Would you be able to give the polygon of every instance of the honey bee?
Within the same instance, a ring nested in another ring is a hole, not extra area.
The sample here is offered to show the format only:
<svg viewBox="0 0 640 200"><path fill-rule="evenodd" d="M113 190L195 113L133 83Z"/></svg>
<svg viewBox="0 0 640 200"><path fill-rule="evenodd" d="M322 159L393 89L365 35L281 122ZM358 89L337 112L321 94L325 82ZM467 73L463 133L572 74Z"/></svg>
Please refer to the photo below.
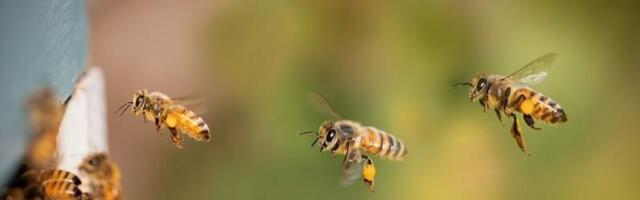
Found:
<svg viewBox="0 0 640 200"><path fill-rule="evenodd" d="M59 200L73 200L80 199L82 195L82 192L78 186L82 183L79 177L67 171L56 169L52 169L41 171L27 169L18 179L18 181L12 181L12 186L18 186L16 187L10 187L7 192L3 197L3 199L11 200L34 199Z"/></svg>
<svg viewBox="0 0 640 200"><path fill-rule="evenodd" d="M341 185L346 186L350 185L360 177L369 190L373 192L373 188L376 171L372 157L377 156L387 160L400 161L406 157L407 151L405 144L400 139L395 136L373 127L365 126L353 121L341 119L339 115L334 110L324 98L316 94L310 94L309 97L312 104L320 106L319 109L326 111L337 120L323 122L318 131L306 131L299 134L301 135L313 133L317 136L311 145L312 148L318 145L321 151L329 151L334 157L336 154L345 155L342 166L342 170Z"/></svg>
<svg viewBox="0 0 640 200"><path fill-rule="evenodd" d="M78 168L82 176L88 178L88 184L91 191L90 191L87 199L114 200L121 199L120 194L121 190L120 179L121 176L119 168L116 163L112 160L104 153L98 153L87 156Z"/></svg>
<svg viewBox="0 0 640 200"><path fill-rule="evenodd" d="M172 99L165 94L158 92L153 92L149 93L146 89L142 89L135 94L132 101L126 103L119 108L118 111L122 111L120 115L130 108L134 116L142 114L145 122L152 121L155 123L156 131L159 133L161 126L167 127L171 133L171 141L175 144L177 148L182 149L181 138L178 133L181 132L198 141L211 141L210 129L203 119L194 112L177 103L176 100Z"/></svg>
<svg viewBox="0 0 640 200"><path fill-rule="evenodd" d="M9 182L7 192L2 199L74 199L80 192L78 186L81 182L77 176L69 172L53 168L57 163L57 140L58 130L63 113L63 106L58 102L52 89L50 88L43 88L35 91L26 101L27 120L32 134L31 142L27 147L23 161L14 176Z"/></svg>
<svg viewBox="0 0 640 200"><path fill-rule="evenodd" d="M548 66L556 58L556 54L551 53L538 58L509 75L505 76L499 75L486 75L482 73L475 75L470 82L462 82L453 86L470 86L469 95L471 102L479 101L485 112L493 108L498 118L502 123L502 113L509 117L513 118L513 123L510 131L518 146L525 154L529 155L525 145L521 127L519 120L515 112L521 113L524 120L529 127L536 130L542 130L534 125L534 118L550 124L563 123L567 121L567 115L561 106L553 100L527 86L541 82L548 74L542 69Z"/></svg>
<svg viewBox="0 0 640 200"><path fill-rule="evenodd" d="M81 181L77 176L69 172L62 170L56 169L54 170L48 170L42 173L40 179L41 186L40 184L42 194L45 200L46 199L69 200L78 199L82 196L82 192L79 188Z"/></svg>
<svg viewBox="0 0 640 200"><path fill-rule="evenodd" d="M56 140L60 123L62 118L63 112L62 105L58 102L52 89L48 88L43 88L33 93L28 99L26 104L28 116L29 126L33 135L30 143L27 148L25 159L26 165L31 169L39 171L39 170L43 170L56 164L55 154L57 149L57 142Z"/></svg>

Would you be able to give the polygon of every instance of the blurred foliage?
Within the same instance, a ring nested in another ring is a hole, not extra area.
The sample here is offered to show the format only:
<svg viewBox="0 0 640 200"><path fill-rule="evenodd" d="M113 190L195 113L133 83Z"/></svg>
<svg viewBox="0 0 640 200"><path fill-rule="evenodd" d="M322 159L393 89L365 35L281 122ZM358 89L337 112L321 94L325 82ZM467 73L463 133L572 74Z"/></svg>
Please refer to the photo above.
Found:
<svg viewBox="0 0 640 200"><path fill-rule="evenodd" d="M211 92L218 95L217 103L206 116L215 130L212 145L190 147L198 150L178 152L170 156L166 172L156 178L159 190L154 199L175 199L188 196L199 199L565 199L639 199L640 193L636 188L640 179L640 159L635 154L640 148L634 143L640 138L635 127L640 97L638 92L640 33L638 3L619 1L558 2L554 1L503 1L499 2L459 1L262 1L241 0L220 3L203 38L205 50L211 64ZM483 113L480 106L469 103L466 90L448 88L454 83L470 79L477 72L507 74L539 56L554 51L560 56L550 69L548 80L534 87L559 102L568 113L569 123L556 126L542 125L542 132L525 128L525 138L532 156L528 157L518 150L506 127L502 126L491 112ZM301 131L315 129L328 117L316 112L307 104L306 95L309 91L325 95L342 116L393 133L405 141L409 150L408 160L396 163L377 159L378 174L375 194L369 193L360 183L344 189L338 185L341 158L308 148L314 138L295 135Z"/></svg>

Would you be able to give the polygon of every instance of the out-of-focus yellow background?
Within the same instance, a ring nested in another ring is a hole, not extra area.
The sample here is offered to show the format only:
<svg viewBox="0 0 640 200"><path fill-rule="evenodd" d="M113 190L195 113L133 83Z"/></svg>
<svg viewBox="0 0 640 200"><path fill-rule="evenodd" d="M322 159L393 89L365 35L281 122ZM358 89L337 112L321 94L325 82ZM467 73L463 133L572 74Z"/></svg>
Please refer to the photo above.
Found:
<svg viewBox="0 0 640 200"><path fill-rule="evenodd" d="M185 138L183 150L177 150L169 141L168 134L157 135L152 125L130 115L109 114L110 152L122 167L125 199L636 199L640 198L640 161L637 129L640 96L638 80L640 76L640 3L624 1L355 1L351 0L303 1L138 1L89 1L91 64L102 66L106 72L109 110L115 110L139 88L162 91L172 96L204 95L207 101L192 108L201 112L213 131L213 142L197 143ZM508 74L539 56L554 51L560 56L550 68L547 80L533 87L560 103L568 113L569 123L556 126L542 125L542 132L524 127L526 141L532 156L527 156L518 150L506 126L502 126L491 112L484 113L479 105L469 103L466 88L450 89L449 85L470 79L477 72ZM338 186L341 159L309 148L312 136L296 136L301 131L315 129L329 117L313 110L305 97L310 91L323 94L343 117L380 128L403 139L409 150L408 159L396 163L377 159L378 174L375 193L369 193L360 182L346 188Z"/></svg>

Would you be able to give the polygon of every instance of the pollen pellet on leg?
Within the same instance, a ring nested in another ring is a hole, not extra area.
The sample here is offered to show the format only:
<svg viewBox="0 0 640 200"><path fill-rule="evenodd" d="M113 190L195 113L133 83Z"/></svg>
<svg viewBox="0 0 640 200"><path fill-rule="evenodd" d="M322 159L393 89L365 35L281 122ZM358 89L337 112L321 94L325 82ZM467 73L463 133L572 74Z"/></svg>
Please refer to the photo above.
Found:
<svg viewBox="0 0 640 200"><path fill-rule="evenodd" d="M171 114L169 114L166 116L165 123L168 127L175 127L177 123L177 120L175 116Z"/></svg>
<svg viewBox="0 0 640 200"><path fill-rule="evenodd" d="M523 114L527 114L528 115L532 113L533 113L534 108L534 104L533 103L530 99L526 99L525 101L524 99L520 105L520 109Z"/></svg>
<svg viewBox="0 0 640 200"><path fill-rule="evenodd" d="M369 180L370 181L374 180L376 172L376 170L374 166L370 164L366 164L365 166L364 164L362 175L365 180Z"/></svg>

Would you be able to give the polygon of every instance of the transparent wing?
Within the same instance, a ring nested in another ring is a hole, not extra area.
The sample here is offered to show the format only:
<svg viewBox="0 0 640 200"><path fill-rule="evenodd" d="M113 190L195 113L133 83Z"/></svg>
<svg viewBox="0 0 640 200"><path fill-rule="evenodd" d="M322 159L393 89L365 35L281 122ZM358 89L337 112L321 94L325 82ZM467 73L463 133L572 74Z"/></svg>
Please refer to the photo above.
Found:
<svg viewBox="0 0 640 200"><path fill-rule="evenodd" d="M155 102L159 103L161 105L169 107L173 105L179 105L201 114L208 110L207 104L203 103L205 98L201 96L184 96L172 98L162 93L158 92L154 92L149 95L155 98L153 98Z"/></svg>
<svg viewBox="0 0 640 200"><path fill-rule="evenodd" d="M202 96L184 96L180 97L172 98L174 104L178 104L188 108L193 111L200 114L206 113L206 111L210 109L208 105L205 101L206 98Z"/></svg>
<svg viewBox="0 0 640 200"><path fill-rule="evenodd" d="M205 99L203 96L182 96L178 97L172 98L173 101L181 104L186 106L191 105L199 105L203 103Z"/></svg>
<svg viewBox="0 0 640 200"><path fill-rule="evenodd" d="M357 181L361 176L361 171L363 164L360 151L350 146L344 159L343 164L340 183L342 187L346 187L351 185Z"/></svg>
<svg viewBox="0 0 640 200"><path fill-rule="evenodd" d="M523 77L516 81L519 83L527 85L537 84L541 82L546 78L547 74L545 71L543 71L533 74L527 75Z"/></svg>
<svg viewBox="0 0 640 200"><path fill-rule="evenodd" d="M555 53L549 53L534 60L501 80L507 80L525 84L533 84L541 82L546 77L547 73L545 72L545 68L549 66L555 59L557 57Z"/></svg>
<svg viewBox="0 0 640 200"><path fill-rule="evenodd" d="M341 119L340 115L337 113L326 99L320 95L316 93L309 93L308 98L310 104L318 111L328 115L336 119Z"/></svg>

